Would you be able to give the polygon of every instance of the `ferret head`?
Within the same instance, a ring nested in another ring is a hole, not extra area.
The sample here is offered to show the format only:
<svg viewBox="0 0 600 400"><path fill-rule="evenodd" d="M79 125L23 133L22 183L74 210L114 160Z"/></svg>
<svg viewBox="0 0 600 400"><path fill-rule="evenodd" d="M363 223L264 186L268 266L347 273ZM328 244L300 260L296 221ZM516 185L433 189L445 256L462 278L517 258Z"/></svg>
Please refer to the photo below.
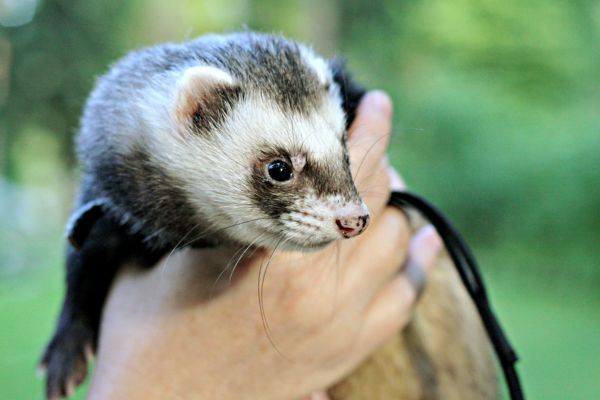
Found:
<svg viewBox="0 0 600 400"><path fill-rule="evenodd" d="M78 151L85 170L83 202L100 197L108 200L110 212L156 246L170 246L199 238L275 248L308 250L321 247L334 240L353 237L364 231L369 221L369 213L353 182L346 145L347 117L343 107L349 104L349 96L342 95L341 88L348 87L340 72L307 48L277 36L244 33L231 35L213 35L180 45L165 45L133 53L115 65L99 82L87 103L78 140Z"/></svg>
<svg viewBox="0 0 600 400"><path fill-rule="evenodd" d="M339 86L336 82L329 64L308 49L283 39L276 38L225 47L218 54L229 59L216 59L209 63L191 64L177 71L165 120L151 135L152 153L173 177L184 183L187 198L211 232L244 244L289 249L319 248L335 240L353 237L363 232L369 222L369 213L353 182L346 145L346 120Z"/></svg>

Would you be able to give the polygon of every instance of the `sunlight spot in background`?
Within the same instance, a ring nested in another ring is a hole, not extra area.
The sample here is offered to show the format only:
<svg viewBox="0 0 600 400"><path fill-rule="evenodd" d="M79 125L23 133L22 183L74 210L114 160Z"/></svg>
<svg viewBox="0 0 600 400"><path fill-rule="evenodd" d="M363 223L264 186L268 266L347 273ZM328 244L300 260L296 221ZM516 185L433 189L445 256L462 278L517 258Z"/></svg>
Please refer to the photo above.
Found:
<svg viewBox="0 0 600 400"><path fill-rule="evenodd" d="M0 0L0 25L7 27L14 27L23 25L31 22L35 14L38 1L36 0Z"/></svg>

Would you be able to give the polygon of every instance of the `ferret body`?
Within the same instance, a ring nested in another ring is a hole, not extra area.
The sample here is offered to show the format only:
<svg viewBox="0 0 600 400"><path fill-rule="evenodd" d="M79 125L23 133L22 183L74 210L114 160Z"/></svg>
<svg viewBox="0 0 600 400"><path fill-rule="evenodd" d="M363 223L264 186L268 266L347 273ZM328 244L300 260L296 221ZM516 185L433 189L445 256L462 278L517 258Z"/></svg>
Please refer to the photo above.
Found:
<svg viewBox="0 0 600 400"><path fill-rule="evenodd" d="M84 380L87 360L95 349L103 305L116 272L124 263L131 262L152 267L167 251L186 246L203 247L229 243L306 251L321 248L335 240L356 236L368 226L369 214L351 179L345 133L364 91L350 80L340 64L326 61L305 47L282 37L249 33L209 35L184 44L168 44L134 52L113 66L107 75L100 78L86 105L77 142L78 155L83 167L78 204L69 222L68 235L71 243L67 251L67 292L56 330L41 361L47 372L47 397L54 398L68 395L71 388ZM389 397L362 397L353 378L331 390L334 398L402 398L390 391ZM464 355L465 359L481 359L489 349L485 347ZM419 375L419 360L413 360L414 372ZM365 381L362 390L378 383ZM396 349L392 352L400 354L407 349ZM418 332L418 337L426 337L427 332ZM447 398L422 396L417 398Z"/></svg>

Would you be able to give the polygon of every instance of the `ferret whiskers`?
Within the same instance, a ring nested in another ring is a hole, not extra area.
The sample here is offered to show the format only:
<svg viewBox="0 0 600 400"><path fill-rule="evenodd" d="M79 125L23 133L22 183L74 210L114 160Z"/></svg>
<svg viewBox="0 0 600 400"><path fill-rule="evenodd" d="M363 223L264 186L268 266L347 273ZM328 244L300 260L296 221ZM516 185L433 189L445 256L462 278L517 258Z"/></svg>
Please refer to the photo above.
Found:
<svg viewBox="0 0 600 400"><path fill-rule="evenodd" d="M286 360L291 361L278 347L275 343L267 320L265 311L263 298L264 284L266 279L266 275L271 262L274 255L278 248L284 240L284 236L282 236L277 243L273 249L266 263L261 265L259 269L258 280L258 293L259 307L261 315L262 324L268 339L271 344L277 353Z"/></svg>
<svg viewBox="0 0 600 400"><path fill-rule="evenodd" d="M235 252L226 266L219 274L216 279L211 288L209 298L212 299L214 291L216 288L218 283L221 278L229 269L231 270L229 276L228 282L228 286L231 285L232 279L234 274L237 267L248 251L249 249L253 247L256 242L262 238L265 234L264 233L257 236L251 243L247 245L242 247Z"/></svg>
<svg viewBox="0 0 600 400"><path fill-rule="evenodd" d="M185 239L188 236L197 228L198 228L199 224L195 224L180 240L172 249L167 256L167 257L163 263L161 263L160 268L159 266L160 270L161 277L162 279L162 275L166 269L171 256L177 249Z"/></svg>
<svg viewBox="0 0 600 400"><path fill-rule="evenodd" d="M231 271L228 278L228 286L230 286L236 269L239 263L244 257L246 252L251 248L253 249L249 257L251 257L256 253L257 249L257 247L250 245L252 246L248 246L244 252L240 257L237 262L231 270Z"/></svg>
<svg viewBox="0 0 600 400"><path fill-rule="evenodd" d="M272 220L272 217L260 217L252 219L243 221L221 228L220 228L215 231L211 231L209 227L182 246L185 247L189 245L202 238L207 236L208 234L215 235L220 233L228 229L242 225L247 223L254 222L261 220Z"/></svg>
<svg viewBox="0 0 600 400"><path fill-rule="evenodd" d="M338 240L335 244L336 251L335 268L335 278L334 299L334 310L337 304L339 286L340 260L341 244Z"/></svg>
<svg viewBox="0 0 600 400"><path fill-rule="evenodd" d="M382 135L372 143L363 156L359 165L353 177L354 182L358 176L363 165L367 157L367 156L379 142L387 137L389 135Z"/></svg>

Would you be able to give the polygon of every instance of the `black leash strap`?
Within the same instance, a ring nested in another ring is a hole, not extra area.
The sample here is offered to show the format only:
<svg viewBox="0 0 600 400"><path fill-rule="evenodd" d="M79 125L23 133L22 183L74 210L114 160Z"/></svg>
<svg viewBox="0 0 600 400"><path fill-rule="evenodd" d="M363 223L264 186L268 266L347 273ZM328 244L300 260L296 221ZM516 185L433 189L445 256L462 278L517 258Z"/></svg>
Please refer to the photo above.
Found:
<svg viewBox="0 0 600 400"><path fill-rule="evenodd" d="M408 206L416 209L424 215L437 230L457 269L463 283L476 306L482 321L500 362L512 400L523 400L524 396L515 367L518 358L501 327L491 308L477 263L472 253L462 237L443 214L431 204L419 196L406 192L393 192L388 204L401 208Z"/></svg>

